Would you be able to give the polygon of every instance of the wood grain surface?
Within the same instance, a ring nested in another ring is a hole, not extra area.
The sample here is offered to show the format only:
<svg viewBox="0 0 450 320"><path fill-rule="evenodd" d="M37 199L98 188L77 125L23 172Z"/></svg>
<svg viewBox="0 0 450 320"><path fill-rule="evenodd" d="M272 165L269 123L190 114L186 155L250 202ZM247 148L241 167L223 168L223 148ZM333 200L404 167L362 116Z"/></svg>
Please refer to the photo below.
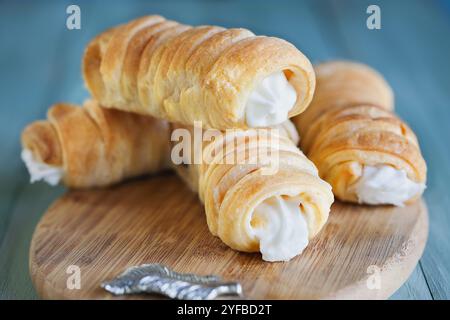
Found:
<svg viewBox="0 0 450 320"><path fill-rule="evenodd" d="M221 275L224 279L240 281L243 286L246 299L385 299L401 286L411 273L423 252L428 232L428 214L423 202L419 201L405 208L383 207L374 208L338 203L333 205L329 220L325 227L301 255L288 262L270 263L261 260L260 254L239 253L230 249L208 231L203 209L195 194L188 190L176 176L167 174L146 179L134 181L110 189L69 192L56 201L48 210L37 226L32 240L30 252L30 273L37 292L42 298L61 299L108 299L113 297L99 287L100 283L117 275L128 267L145 263L164 263L179 272ZM70 265L79 266L81 273L81 289L69 289L66 282L70 275L66 271ZM367 285L368 277L379 277L379 289Z"/></svg>

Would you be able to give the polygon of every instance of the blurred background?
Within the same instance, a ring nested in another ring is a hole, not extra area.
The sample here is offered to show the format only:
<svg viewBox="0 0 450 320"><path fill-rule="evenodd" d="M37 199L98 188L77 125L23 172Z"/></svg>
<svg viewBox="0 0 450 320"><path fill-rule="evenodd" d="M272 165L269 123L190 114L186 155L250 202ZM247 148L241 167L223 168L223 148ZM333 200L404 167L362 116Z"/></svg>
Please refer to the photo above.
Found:
<svg viewBox="0 0 450 320"><path fill-rule="evenodd" d="M418 136L429 167L428 186L425 196L430 215L430 235L424 255L408 282L394 294L393 299L450 299L450 146L450 0L397 0L393 1L337 0L285 1L281 0L239 1L212 0L112 1L2 1L0 4L0 145L1 149L0 166L0 298L7 299L21 298L30 299L37 298L28 274L28 250L34 227L51 202L64 192L63 187L51 188L42 183L30 185L25 167L20 160L20 132L26 124L34 120L45 118L46 111L51 104L61 101L80 103L88 96L82 80L80 67L83 51L89 40L104 29L143 15L157 14L188 24L215 24L227 27L245 27L258 34L277 36L292 42L315 63L331 59L351 59L370 64L384 75L395 91L397 112L409 123ZM81 8L81 29L69 30L66 26L66 8L73 3ZM369 30L366 25L368 5L377 4L381 10L381 30Z"/></svg>

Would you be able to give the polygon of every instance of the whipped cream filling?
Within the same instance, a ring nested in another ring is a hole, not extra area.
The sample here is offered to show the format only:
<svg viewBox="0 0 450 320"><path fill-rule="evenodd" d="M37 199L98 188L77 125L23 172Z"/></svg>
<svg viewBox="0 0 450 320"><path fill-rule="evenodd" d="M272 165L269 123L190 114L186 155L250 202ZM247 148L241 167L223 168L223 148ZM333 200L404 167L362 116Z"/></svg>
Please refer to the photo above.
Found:
<svg viewBox="0 0 450 320"><path fill-rule="evenodd" d="M27 168L30 175L30 182L33 183L42 180L53 186L57 185L63 177L63 169L59 167L47 165L47 164L37 161L33 156L32 152L27 149L23 149L21 153L21 157Z"/></svg>
<svg viewBox="0 0 450 320"><path fill-rule="evenodd" d="M273 74L262 80L262 81L252 92L246 104L246 122L249 127L265 127L280 124L288 119L288 114L295 104L297 98L297 94L294 88L289 82L282 71Z"/></svg>
<svg viewBox="0 0 450 320"><path fill-rule="evenodd" d="M260 250L263 260L272 262L277 261L287 261L301 253L308 244L308 228L306 220L300 208L300 200L287 199L280 196L275 196L266 200L257 206L253 213L253 218L256 218L259 223L255 226L250 225L253 234L260 242Z"/></svg>
<svg viewBox="0 0 450 320"><path fill-rule="evenodd" d="M404 202L423 192L426 187L424 183L418 183L413 181L407 177L407 173L403 170L399 170L389 165L383 165L379 166L364 166L360 178L350 187L356 194L359 202L373 205L380 204L391 204L397 206L404 206Z"/></svg>

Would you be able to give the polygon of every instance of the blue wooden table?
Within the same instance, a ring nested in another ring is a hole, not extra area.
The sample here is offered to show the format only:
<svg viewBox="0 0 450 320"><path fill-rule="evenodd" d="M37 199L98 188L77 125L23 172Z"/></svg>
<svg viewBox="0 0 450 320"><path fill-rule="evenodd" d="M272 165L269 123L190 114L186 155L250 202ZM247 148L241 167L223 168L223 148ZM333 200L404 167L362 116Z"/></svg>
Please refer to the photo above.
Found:
<svg viewBox="0 0 450 320"><path fill-rule="evenodd" d="M20 131L30 121L45 117L46 108L58 101L82 102L87 95L81 78L80 63L84 47L93 36L108 27L142 15L155 13L190 24L216 24L228 27L247 27L256 33L282 37L295 44L314 62L338 58L354 59L370 64L383 73L395 90L398 113L411 125L420 139L422 150L429 166L428 187L425 196L430 214L430 235L424 255L408 282L393 295L392 299L450 299L450 31L450 1L415 0L367 1L362 0L268 1L119 1L76 1L0 1L0 141L1 145L0 170L0 298L37 298L28 274L28 250L33 230L40 217L51 202L64 192L63 187L53 188L41 183L29 185L27 171L20 160ZM66 26L66 9L72 3L81 7L81 30L68 30ZM370 30L366 27L367 7L371 4L378 4L381 9L381 30Z"/></svg>

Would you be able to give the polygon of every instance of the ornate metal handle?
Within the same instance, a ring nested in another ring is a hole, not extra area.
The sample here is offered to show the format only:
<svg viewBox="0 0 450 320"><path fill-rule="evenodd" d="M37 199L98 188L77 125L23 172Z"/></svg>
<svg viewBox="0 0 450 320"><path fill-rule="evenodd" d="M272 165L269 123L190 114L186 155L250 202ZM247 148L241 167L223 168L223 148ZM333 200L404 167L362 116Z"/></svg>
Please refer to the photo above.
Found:
<svg viewBox="0 0 450 320"><path fill-rule="evenodd" d="M178 273L163 265L159 264L145 264L138 266L130 267L115 279L102 283L101 287L115 295L150 293L161 294L173 299L183 299L198 300L213 299L222 295L236 295L242 297L243 293L241 285L236 282L222 282L221 278L213 275L202 276L194 274L188 274Z"/></svg>

